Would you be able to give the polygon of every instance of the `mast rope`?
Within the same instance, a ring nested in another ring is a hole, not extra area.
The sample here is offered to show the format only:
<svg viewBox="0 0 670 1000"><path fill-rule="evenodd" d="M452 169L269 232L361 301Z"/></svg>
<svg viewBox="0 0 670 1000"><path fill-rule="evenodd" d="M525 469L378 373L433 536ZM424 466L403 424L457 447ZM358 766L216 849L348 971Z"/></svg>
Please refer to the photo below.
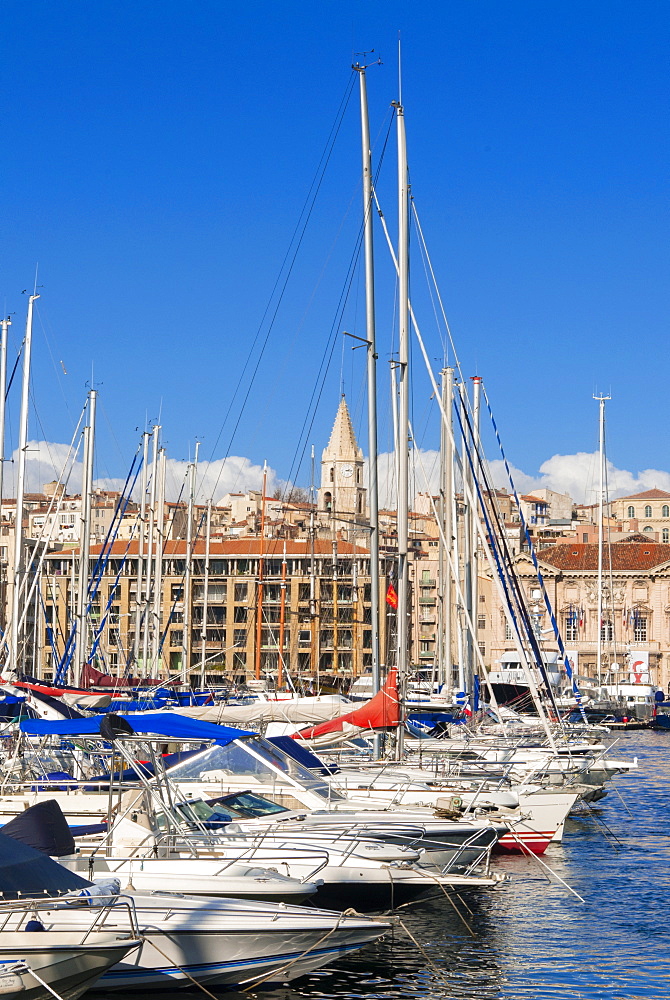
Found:
<svg viewBox="0 0 670 1000"><path fill-rule="evenodd" d="M533 542L526 523L510 467L503 446L485 387L482 385L484 397L503 461L527 543L529 551L537 576L546 609L549 616L555 639L558 645L560 654L563 660L567 676L571 683L574 696L584 723L587 721L576 677L569 660L543 577Z"/></svg>

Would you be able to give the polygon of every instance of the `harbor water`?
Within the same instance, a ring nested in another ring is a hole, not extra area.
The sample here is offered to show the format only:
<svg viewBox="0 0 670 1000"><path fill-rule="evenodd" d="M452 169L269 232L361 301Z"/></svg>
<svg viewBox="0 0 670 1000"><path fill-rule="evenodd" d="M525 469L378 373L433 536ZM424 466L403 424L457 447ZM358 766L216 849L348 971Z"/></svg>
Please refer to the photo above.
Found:
<svg viewBox="0 0 670 1000"><path fill-rule="evenodd" d="M667 818L670 793L670 734L634 731L614 735L613 757L638 758L639 770L617 777L604 799L568 820L563 845L553 845L540 860L511 855L496 859L495 867L509 874L509 881L496 890L473 893L450 902L442 893L397 910L398 925L384 939L286 987L222 993L227 999L250 997L259 1000L351 1000L372 997L382 1000L415 1000L419 997L448 1000L561 1000L566 998L621 1000L660 1000L670 997L670 934L667 915L670 898L670 825ZM179 993L190 1000L206 996L196 987ZM543 860L556 875L544 870Z"/></svg>

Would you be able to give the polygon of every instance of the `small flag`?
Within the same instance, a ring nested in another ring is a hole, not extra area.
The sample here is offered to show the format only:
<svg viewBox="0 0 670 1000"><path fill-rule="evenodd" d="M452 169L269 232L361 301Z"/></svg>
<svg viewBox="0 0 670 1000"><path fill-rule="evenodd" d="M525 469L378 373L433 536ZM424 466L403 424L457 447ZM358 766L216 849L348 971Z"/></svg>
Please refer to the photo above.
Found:
<svg viewBox="0 0 670 1000"><path fill-rule="evenodd" d="M397 593L393 585L394 584L389 582L386 595L386 602L392 609L397 609L398 605L398 598Z"/></svg>

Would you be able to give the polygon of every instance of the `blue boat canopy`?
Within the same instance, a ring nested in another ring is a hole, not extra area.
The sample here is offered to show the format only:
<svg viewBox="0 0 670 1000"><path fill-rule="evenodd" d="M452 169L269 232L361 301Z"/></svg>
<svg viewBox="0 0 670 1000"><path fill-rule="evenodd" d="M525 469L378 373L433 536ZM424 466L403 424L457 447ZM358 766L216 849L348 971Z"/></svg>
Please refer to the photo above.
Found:
<svg viewBox="0 0 670 1000"><path fill-rule="evenodd" d="M239 738L257 736L257 733L224 726L179 715L175 713L163 712L159 713L140 713L136 715L121 715L116 717L126 721L138 735L154 735L179 740L212 741L221 745L225 745ZM20 728L23 733L36 736L49 735L58 735L66 737L87 736L101 736L100 726L103 720L110 717L103 714L91 717L78 719L54 720L34 720L26 719L21 722Z"/></svg>

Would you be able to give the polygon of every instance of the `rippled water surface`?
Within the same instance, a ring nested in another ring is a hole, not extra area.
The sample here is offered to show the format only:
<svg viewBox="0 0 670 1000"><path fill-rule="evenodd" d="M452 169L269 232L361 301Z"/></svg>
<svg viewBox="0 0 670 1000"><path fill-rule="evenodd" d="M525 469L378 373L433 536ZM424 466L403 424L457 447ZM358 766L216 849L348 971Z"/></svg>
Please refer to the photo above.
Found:
<svg viewBox="0 0 670 1000"><path fill-rule="evenodd" d="M445 897L423 900L398 911L402 923L388 937L281 990L221 994L231 1000L242 997L281 1000L375 997L384 1000L427 998L530 1000L574 998L620 1000L670 998L670 826L667 819L670 796L670 733L622 732L612 755L628 759L637 756L640 769L614 779L607 796L589 811L568 820L563 844L550 847L543 859L583 900L576 898L533 859L511 856L495 861L511 878L501 889L463 896L459 917ZM206 994L190 989L179 994L189 1000Z"/></svg>

